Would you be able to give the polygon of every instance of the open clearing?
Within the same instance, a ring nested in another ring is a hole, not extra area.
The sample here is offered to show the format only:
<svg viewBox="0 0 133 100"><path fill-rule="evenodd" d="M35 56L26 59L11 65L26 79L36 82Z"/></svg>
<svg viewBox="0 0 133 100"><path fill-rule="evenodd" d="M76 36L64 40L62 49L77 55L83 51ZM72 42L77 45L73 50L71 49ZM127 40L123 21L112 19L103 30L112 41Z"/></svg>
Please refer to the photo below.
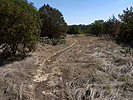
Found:
<svg viewBox="0 0 133 100"><path fill-rule="evenodd" d="M118 45L111 41L102 40L98 37L86 36L82 35L76 36L70 35L66 37L66 44L54 46L38 44L37 50L25 57L17 57L10 60L6 61L1 60L0 71L0 100L110 100L132 100L133 96L133 54L132 49L127 54L126 49L124 49Z"/></svg>

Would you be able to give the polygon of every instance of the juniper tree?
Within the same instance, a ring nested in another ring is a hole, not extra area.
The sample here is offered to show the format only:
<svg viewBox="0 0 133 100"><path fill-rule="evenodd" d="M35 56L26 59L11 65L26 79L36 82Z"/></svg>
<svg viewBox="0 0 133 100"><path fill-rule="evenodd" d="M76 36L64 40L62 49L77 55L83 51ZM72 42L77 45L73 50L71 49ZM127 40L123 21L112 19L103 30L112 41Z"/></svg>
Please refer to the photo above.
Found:
<svg viewBox="0 0 133 100"><path fill-rule="evenodd" d="M125 10L123 10L123 14L120 15L119 13L119 18L121 19L122 23L121 23L116 35L116 36L119 41L119 42L132 43L133 41L133 7L131 6L129 10L128 8Z"/></svg>
<svg viewBox="0 0 133 100"><path fill-rule="evenodd" d="M41 32L41 36L48 36L50 38L60 38L65 36L66 34L67 29L67 25L64 19L63 15L58 9L50 7L47 3L47 5L44 4L44 6L42 6L39 10L41 18L43 19L42 24Z"/></svg>
<svg viewBox="0 0 133 100"><path fill-rule="evenodd" d="M22 8L15 4L14 4L8 0L7 1L3 0L1 0L0 3L0 42L1 48L5 54L6 55L10 54L15 55L17 51L21 53L25 53L35 49L35 44L36 46L38 36L37 36L32 33L36 33L37 28L36 23L36 22L33 17Z"/></svg>

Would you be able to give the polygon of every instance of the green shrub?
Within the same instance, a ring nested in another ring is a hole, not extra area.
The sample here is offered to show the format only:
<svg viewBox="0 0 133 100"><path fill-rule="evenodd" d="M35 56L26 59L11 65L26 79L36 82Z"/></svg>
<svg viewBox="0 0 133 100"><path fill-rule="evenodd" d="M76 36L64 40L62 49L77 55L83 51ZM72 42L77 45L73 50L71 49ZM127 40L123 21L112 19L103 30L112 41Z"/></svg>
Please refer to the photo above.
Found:
<svg viewBox="0 0 133 100"><path fill-rule="evenodd" d="M50 39L48 38L41 38L40 41L40 43L46 44L55 45L65 44L66 40L65 39L55 38Z"/></svg>
<svg viewBox="0 0 133 100"><path fill-rule="evenodd" d="M71 25L73 26L69 26L68 29L67 33L70 34L78 34L79 30L79 27L76 25Z"/></svg>
<svg viewBox="0 0 133 100"><path fill-rule="evenodd" d="M83 34L83 32L79 30L78 29L78 34Z"/></svg>

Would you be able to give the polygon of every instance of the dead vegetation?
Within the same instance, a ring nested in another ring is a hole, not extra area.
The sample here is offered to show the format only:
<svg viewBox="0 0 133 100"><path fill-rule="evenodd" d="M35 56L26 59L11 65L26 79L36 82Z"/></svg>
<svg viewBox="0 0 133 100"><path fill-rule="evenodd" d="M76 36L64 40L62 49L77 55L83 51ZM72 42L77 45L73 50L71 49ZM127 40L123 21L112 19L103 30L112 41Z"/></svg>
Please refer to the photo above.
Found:
<svg viewBox="0 0 133 100"><path fill-rule="evenodd" d="M3 65L1 66L0 71L0 100L20 100L18 99L27 100L63 100L61 99L68 100L107 100L111 99L116 100L132 100L133 96L132 97L133 91L133 57L132 53L128 53L122 50L124 49L111 41L101 40L97 37L87 36L81 35L76 37L68 36L67 39L67 43L64 45L59 45L55 46L45 45L46 46L38 45L37 51L33 53L28 57L20 61L17 61Z"/></svg>

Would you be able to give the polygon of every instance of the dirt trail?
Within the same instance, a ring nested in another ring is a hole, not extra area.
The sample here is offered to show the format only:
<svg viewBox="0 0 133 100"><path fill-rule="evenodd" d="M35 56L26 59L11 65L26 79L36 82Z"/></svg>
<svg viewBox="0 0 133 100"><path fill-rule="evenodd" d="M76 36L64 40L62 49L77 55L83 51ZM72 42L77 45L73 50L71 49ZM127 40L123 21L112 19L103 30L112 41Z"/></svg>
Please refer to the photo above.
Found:
<svg viewBox="0 0 133 100"><path fill-rule="evenodd" d="M78 41L74 39L74 42L69 46L63 49L57 51L57 52L50 56L46 59L45 60L44 62L43 60L44 63L40 65L46 66L48 68L48 67L51 63L55 61L57 57L67 50L74 46L77 42ZM46 71L44 71L42 66L41 66L38 71L40 72L36 74L38 75L33 76L35 77L34 81L37 82L41 82L47 80L48 74L43 75L45 74L41 74L45 72ZM48 70L50 69L47 69L47 71Z"/></svg>

